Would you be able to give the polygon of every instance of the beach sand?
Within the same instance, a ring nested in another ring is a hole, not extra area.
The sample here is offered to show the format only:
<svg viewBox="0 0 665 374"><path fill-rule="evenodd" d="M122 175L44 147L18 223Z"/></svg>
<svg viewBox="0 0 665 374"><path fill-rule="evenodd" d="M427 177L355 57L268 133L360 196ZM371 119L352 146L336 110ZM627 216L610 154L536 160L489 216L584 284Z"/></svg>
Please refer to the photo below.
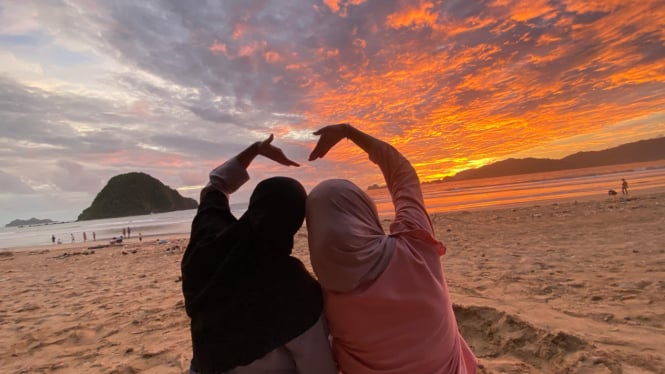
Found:
<svg viewBox="0 0 665 374"><path fill-rule="evenodd" d="M665 373L665 192L593 201L549 203L534 206L432 215L438 237L446 243L448 250L442 261L460 329L482 364L481 373ZM78 243L10 250L0 253L0 366L5 373L184 373L189 365L191 343L181 290L179 265L188 237L170 236L164 245L153 239L129 239L124 245L93 249L86 248L106 243ZM306 231L298 233L295 251L308 265Z"/></svg>

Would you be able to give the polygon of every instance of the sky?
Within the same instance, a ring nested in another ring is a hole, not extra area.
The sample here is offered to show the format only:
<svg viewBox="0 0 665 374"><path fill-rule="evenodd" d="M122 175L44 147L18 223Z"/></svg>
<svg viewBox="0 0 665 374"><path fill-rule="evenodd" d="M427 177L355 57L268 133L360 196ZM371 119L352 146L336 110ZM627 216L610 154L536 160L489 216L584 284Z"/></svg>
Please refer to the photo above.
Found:
<svg viewBox="0 0 665 374"><path fill-rule="evenodd" d="M384 182L376 166L350 142L343 142L324 159L309 163L306 158L317 140L311 133L326 124L347 122L396 146L414 165L422 181L432 181L468 168L512 157L562 157L581 150L598 150L629 142L665 135L665 2L661 0L453 0L449 1L389 0L226 0L222 1L136 0L0 0L0 227L14 219L43 218L64 221L75 220L112 176L135 171L146 172L187 196L196 198L211 169L254 142L275 134L274 143L302 167L289 169L258 157L250 168L251 180L232 196L232 202L246 201L254 185L267 176L287 175L301 180L308 191L325 178L349 178L361 187Z"/></svg>

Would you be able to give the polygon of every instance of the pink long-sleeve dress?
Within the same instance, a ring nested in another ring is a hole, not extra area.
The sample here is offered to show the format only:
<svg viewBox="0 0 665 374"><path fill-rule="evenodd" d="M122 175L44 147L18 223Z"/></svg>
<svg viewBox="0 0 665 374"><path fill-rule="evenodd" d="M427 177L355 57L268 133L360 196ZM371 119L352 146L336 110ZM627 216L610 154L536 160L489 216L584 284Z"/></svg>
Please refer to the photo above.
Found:
<svg viewBox="0 0 665 374"><path fill-rule="evenodd" d="M388 235L394 246L391 257L386 263L385 268L374 280L360 285L350 292L337 292L324 288L325 312L333 339L333 348L340 370L347 374L383 374L476 373L477 360L458 330L447 286L441 267L440 258L445 252L445 247L435 239L431 222L425 208L419 181L416 173L411 165L396 149L384 142L376 141L369 152L370 159L380 166L392 196L396 214Z"/></svg>

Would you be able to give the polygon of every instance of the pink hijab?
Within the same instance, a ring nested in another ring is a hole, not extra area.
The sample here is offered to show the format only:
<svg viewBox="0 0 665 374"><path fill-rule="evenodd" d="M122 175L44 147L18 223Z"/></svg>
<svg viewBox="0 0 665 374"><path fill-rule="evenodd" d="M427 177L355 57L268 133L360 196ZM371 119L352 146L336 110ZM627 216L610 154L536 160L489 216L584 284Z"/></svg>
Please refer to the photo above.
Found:
<svg viewBox="0 0 665 374"><path fill-rule="evenodd" d="M392 256L395 246L395 239L385 234L379 220L376 206L366 193L350 181L341 179L331 179L321 183L312 190L307 198L306 211L309 250L312 267L324 289L339 292L347 292L355 289L363 283L376 279L386 268Z"/></svg>

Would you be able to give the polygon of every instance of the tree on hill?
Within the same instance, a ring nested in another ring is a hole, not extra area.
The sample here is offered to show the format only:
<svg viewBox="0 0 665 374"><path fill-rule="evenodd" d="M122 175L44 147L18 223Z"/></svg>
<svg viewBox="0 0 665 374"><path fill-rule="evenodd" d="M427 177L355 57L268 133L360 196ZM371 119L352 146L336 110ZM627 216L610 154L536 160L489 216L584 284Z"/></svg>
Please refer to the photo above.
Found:
<svg viewBox="0 0 665 374"><path fill-rule="evenodd" d="M115 176L110 179L105 187L97 194L91 206L87 208L78 216L78 220L84 220L108 218L166 212L179 210L194 209L198 206L196 200L183 197L176 190L172 189L150 175L139 172L134 172Z"/></svg>

